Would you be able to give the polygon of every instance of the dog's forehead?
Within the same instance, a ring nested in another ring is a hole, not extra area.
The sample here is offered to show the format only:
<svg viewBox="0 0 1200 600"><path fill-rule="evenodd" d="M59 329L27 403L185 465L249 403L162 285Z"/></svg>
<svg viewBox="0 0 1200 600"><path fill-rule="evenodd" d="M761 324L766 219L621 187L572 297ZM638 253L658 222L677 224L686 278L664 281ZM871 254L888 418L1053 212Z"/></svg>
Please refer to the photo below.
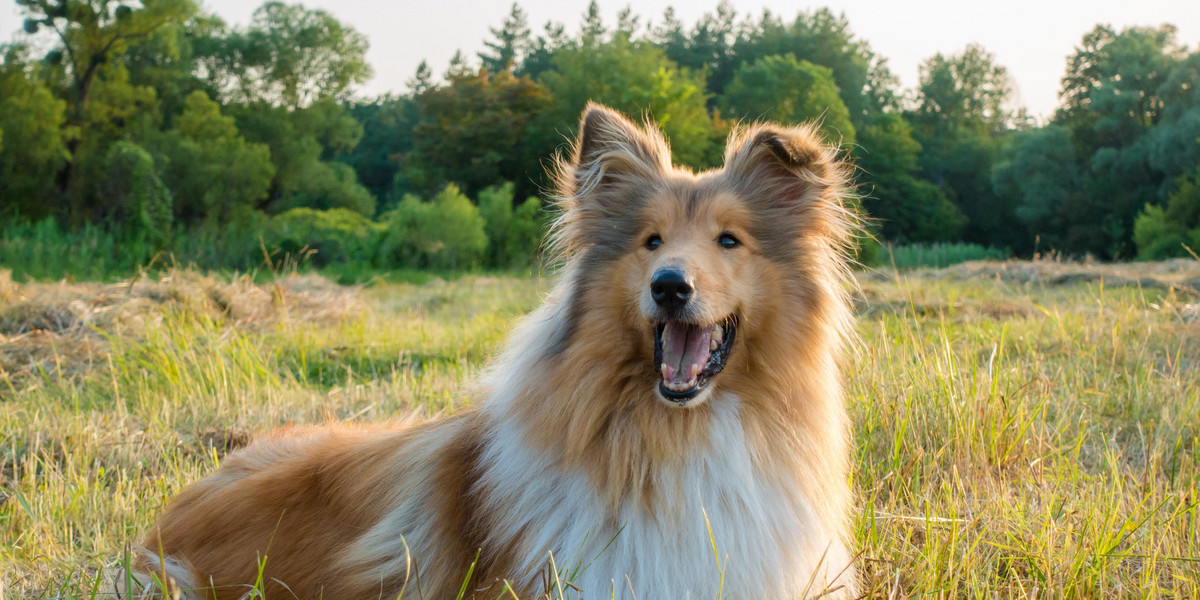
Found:
<svg viewBox="0 0 1200 600"><path fill-rule="evenodd" d="M749 217L749 208L744 198L725 187L717 184L713 180L689 177L669 182L659 188L649 201L652 212L672 221L683 221L744 219Z"/></svg>

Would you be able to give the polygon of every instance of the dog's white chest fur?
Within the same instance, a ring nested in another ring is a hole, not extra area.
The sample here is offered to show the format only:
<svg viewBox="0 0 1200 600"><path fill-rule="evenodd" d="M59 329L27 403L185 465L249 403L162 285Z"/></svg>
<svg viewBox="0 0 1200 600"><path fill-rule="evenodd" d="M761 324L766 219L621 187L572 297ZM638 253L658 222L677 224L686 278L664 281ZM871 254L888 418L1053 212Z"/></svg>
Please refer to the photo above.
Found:
<svg viewBox="0 0 1200 600"><path fill-rule="evenodd" d="M517 573L529 574L533 582L543 574L551 553L567 597L646 599L673 598L749 600L763 598L798 598L821 591L849 559L814 517L806 499L795 489L780 489L758 473L743 432L738 398L729 396L717 399L709 447L697 449L683 467L654 473L655 504L652 512L631 499L615 515L605 506L585 473L564 473L551 459L528 450L517 424L508 421L485 452L483 482L496 493L487 501L505 538L517 540ZM819 573L811 583L798 574Z"/></svg>

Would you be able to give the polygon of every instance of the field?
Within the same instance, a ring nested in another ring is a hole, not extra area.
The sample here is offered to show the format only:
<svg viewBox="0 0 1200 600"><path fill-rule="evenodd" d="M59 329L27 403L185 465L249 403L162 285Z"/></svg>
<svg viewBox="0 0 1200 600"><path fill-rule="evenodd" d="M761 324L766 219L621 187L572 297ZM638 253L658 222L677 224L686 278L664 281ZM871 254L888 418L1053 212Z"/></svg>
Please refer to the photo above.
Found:
<svg viewBox="0 0 1200 600"><path fill-rule="evenodd" d="M1104 266L1051 262L973 262L938 270L860 273L858 343L846 369L856 442L854 519L865 589L870 598L1200 598L1200 261ZM535 307L548 282L534 278L472 277L414 285L385 283L343 288L314 275L281 275L267 281L176 272L114 284L14 283L0 274L0 598L108 598L107 580L125 548L179 488L215 468L225 453L274 425L335 419L377 421L452 412L470 402L469 381L520 315Z"/></svg>

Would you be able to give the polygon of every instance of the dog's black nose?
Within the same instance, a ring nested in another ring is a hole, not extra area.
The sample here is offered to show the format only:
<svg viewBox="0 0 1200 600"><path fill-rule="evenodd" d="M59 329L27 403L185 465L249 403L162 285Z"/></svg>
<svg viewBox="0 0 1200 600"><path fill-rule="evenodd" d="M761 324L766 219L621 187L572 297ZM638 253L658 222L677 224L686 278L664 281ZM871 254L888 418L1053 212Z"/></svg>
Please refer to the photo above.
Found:
<svg viewBox="0 0 1200 600"><path fill-rule="evenodd" d="M657 271L652 278L650 289L652 298L659 306L667 309L676 310L683 308L693 295L694 289L683 272L675 268L664 268Z"/></svg>

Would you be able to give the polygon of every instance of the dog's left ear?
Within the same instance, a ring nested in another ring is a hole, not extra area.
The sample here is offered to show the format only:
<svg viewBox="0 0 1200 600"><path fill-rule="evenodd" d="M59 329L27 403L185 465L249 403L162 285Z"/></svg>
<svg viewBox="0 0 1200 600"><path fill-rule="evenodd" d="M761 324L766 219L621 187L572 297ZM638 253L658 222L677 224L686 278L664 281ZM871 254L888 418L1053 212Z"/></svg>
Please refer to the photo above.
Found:
<svg viewBox="0 0 1200 600"><path fill-rule="evenodd" d="M724 169L725 175L754 202L762 203L764 208L791 214L796 214L823 203L833 202L839 206L847 184L845 170L838 158L836 148L826 144L813 126L788 127L772 124L760 124L732 133L726 149Z"/></svg>

